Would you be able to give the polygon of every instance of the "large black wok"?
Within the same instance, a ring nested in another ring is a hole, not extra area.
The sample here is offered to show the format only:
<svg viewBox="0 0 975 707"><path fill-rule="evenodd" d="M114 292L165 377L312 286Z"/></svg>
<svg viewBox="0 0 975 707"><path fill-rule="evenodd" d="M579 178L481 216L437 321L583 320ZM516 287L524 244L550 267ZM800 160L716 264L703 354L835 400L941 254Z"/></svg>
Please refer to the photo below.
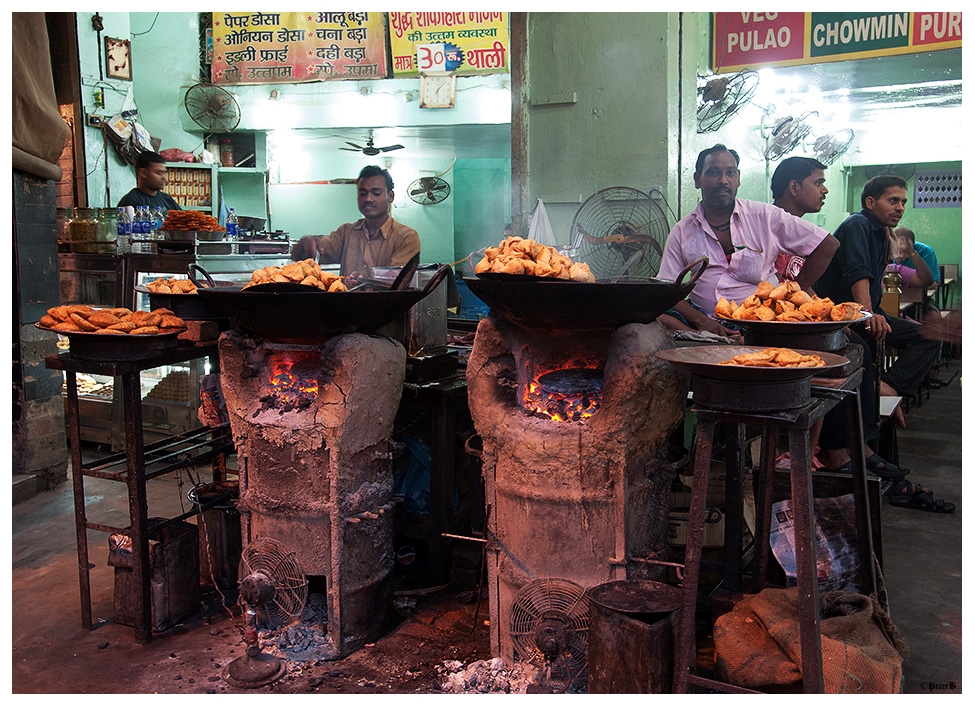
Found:
<svg viewBox="0 0 975 707"><path fill-rule="evenodd" d="M272 340L290 343L318 343L332 336L353 331L368 332L384 326L406 312L435 289L448 274L449 266L443 266L423 289L413 288L395 290L372 285L345 292L329 292L296 286L275 291L263 290L259 287L243 289L239 287L200 287L197 292L218 314L227 318L244 330Z"/></svg>
<svg viewBox="0 0 975 707"><path fill-rule="evenodd" d="M687 265L674 282L656 279L619 278L588 283L557 279L486 273L464 280L473 294L490 307L499 316L515 324L532 329L583 330L614 329L628 323L650 323L687 296L707 266L708 258L701 256ZM697 270L687 283L682 281L695 266Z"/></svg>

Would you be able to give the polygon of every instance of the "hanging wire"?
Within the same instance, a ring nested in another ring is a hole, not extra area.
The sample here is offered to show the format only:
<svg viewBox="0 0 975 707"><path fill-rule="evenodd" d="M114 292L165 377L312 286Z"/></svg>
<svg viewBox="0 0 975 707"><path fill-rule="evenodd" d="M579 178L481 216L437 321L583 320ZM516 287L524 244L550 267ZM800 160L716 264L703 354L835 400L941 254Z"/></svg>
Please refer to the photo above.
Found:
<svg viewBox="0 0 975 707"><path fill-rule="evenodd" d="M146 31L142 32L135 32L131 33L131 36L139 36L147 34L151 32L158 18L160 13L156 12L152 22L150 26Z"/></svg>

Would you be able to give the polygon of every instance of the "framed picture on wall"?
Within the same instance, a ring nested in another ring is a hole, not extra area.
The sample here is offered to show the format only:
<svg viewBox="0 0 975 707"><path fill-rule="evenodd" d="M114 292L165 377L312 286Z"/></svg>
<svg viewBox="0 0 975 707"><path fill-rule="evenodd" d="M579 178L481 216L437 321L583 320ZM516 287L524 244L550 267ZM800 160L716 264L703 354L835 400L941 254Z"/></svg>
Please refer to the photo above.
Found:
<svg viewBox="0 0 975 707"><path fill-rule="evenodd" d="M125 80L132 80L131 55L131 49L129 40L106 37L105 41L106 63L106 77Z"/></svg>

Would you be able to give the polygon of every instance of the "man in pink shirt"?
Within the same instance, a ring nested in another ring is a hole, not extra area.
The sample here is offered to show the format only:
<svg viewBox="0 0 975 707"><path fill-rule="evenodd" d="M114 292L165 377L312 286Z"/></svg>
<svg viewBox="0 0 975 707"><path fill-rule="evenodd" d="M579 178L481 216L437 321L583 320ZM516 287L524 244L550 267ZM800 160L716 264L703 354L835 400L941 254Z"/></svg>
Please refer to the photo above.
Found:
<svg viewBox="0 0 975 707"><path fill-rule="evenodd" d="M838 246L837 240L826 231L771 204L740 199L736 196L740 183L739 158L736 152L719 143L699 153L694 175L695 187L701 190L702 200L694 210L675 225L668 237L658 277L665 280L674 280L685 266L700 255L706 255L710 262L687 299L679 303L672 310L693 328L726 335L730 332L711 317L720 297L739 303L753 293L761 281L776 282L775 261L781 252L803 257L805 261L795 280L808 292L826 267Z"/></svg>

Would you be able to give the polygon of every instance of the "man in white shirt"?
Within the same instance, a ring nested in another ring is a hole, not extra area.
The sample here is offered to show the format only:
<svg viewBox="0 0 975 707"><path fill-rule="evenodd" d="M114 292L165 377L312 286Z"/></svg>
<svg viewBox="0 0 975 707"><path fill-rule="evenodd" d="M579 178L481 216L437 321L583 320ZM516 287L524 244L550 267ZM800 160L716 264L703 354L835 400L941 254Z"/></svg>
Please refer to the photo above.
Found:
<svg viewBox="0 0 975 707"><path fill-rule="evenodd" d="M694 211L677 223L668 237L658 277L665 280L674 280L685 266L699 256L706 255L710 262L687 299L679 303L671 310L693 328L726 335L730 332L712 317L715 306L721 297L740 303L754 292L761 281L776 282L775 261L781 252L803 257L805 261L795 280L808 292L828 264L838 245L836 239L825 230L770 204L736 198L740 183L739 158L736 152L719 143L699 153L694 175L695 187L701 190L702 199Z"/></svg>

